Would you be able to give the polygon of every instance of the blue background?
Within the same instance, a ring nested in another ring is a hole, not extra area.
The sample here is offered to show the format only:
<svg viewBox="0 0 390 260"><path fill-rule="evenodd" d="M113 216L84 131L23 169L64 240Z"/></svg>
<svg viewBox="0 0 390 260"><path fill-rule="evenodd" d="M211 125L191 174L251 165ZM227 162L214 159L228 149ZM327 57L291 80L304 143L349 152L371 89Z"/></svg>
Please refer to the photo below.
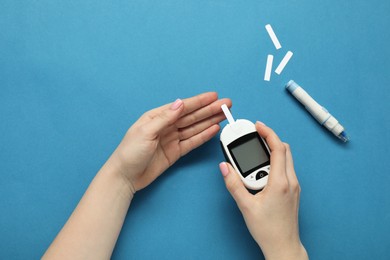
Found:
<svg viewBox="0 0 390 260"><path fill-rule="evenodd" d="M233 101L232 111L235 117L262 121L273 128L292 147L296 170L302 187L300 214L301 239L312 259L390 259L389 119L390 45L390 1L365 1L259 1L206 0L186 1L169 0L107 1L32 1L0 0L0 241L0 259L29 259L41 256L64 224L96 173L115 148L128 128L142 113L157 106L206 91L217 91L220 97L230 97ZM258 259L261 252L251 237L233 200L225 187L217 165L223 158L217 137L182 159L150 186L135 195L112 259ZM341 121L351 138L351 142L345 145L320 126L283 87L289 79L294 79ZM270 83L263 80L267 54L275 54L274 68L289 49L295 54L280 76L272 72ZM282 50L275 49L264 28L268 22L272 25L282 45Z"/></svg>

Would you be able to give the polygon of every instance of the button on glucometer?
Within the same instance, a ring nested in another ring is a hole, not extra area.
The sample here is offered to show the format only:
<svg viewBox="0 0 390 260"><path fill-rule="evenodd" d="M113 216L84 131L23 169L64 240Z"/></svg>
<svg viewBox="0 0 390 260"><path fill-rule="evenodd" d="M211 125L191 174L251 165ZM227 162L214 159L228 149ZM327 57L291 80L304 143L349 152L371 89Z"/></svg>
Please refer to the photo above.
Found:
<svg viewBox="0 0 390 260"><path fill-rule="evenodd" d="M259 171L256 175L256 180L258 180L268 175L269 174L265 171Z"/></svg>

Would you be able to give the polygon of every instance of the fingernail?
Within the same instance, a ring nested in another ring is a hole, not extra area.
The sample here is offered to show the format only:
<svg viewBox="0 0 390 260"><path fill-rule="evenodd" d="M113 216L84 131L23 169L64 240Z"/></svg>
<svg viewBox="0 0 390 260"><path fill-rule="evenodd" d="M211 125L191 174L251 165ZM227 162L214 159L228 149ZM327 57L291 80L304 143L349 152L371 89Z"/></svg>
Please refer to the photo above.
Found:
<svg viewBox="0 0 390 260"><path fill-rule="evenodd" d="M229 171L227 164L224 162L223 162L219 164L220 170L223 176L226 177L228 175Z"/></svg>
<svg viewBox="0 0 390 260"><path fill-rule="evenodd" d="M261 125L265 126L265 124L263 122L259 121L255 122Z"/></svg>
<svg viewBox="0 0 390 260"><path fill-rule="evenodd" d="M170 109L173 110L177 110L183 103L184 102L180 99L178 99L171 105Z"/></svg>

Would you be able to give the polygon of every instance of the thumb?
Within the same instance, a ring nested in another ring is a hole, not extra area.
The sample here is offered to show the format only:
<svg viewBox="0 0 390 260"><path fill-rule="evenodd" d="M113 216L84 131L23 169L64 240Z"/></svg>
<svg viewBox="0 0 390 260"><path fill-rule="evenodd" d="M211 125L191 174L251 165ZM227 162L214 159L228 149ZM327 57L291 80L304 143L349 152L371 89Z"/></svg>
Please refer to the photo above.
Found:
<svg viewBox="0 0 390 260"><path fill-rule="evenodd" d="M183 111L184 104L182 100L181 99L177 99L176 101L172 103L169 107L165 109L160 111L157 115L155 115L147 125L147 127L145 127L145 131L146 129L148 135L153 137L153 138L160 133L160 131L164 129L170 125L176 122L176 121L180 116L182 109Z"/></svg>
<svg viewBox="0 0 390 260"><path fill-rule="evenodd" d="M219 166L222 174L223 175L226 186L226 187L236 202L239 207L240 208L245 207L250 201L252 197L252 196L245 187L243 183L238 174L230 164L225 162L221 162Z"/></svg>

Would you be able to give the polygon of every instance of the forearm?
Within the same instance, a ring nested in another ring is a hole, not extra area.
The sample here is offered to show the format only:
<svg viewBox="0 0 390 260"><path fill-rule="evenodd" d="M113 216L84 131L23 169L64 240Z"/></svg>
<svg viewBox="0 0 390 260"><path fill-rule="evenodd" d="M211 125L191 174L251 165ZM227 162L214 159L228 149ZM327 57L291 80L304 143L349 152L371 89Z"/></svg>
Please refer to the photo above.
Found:
<svg viewBox="0 0 390 260"><path fill-rule="evenodd" d="M58 258L73 259L109 259L111 255L118 237L135 190L126 182L120 173L119 166L114 158L110 158L98 173L91 183L78 205L67 222L45 254L44 259Z"/></svg>

